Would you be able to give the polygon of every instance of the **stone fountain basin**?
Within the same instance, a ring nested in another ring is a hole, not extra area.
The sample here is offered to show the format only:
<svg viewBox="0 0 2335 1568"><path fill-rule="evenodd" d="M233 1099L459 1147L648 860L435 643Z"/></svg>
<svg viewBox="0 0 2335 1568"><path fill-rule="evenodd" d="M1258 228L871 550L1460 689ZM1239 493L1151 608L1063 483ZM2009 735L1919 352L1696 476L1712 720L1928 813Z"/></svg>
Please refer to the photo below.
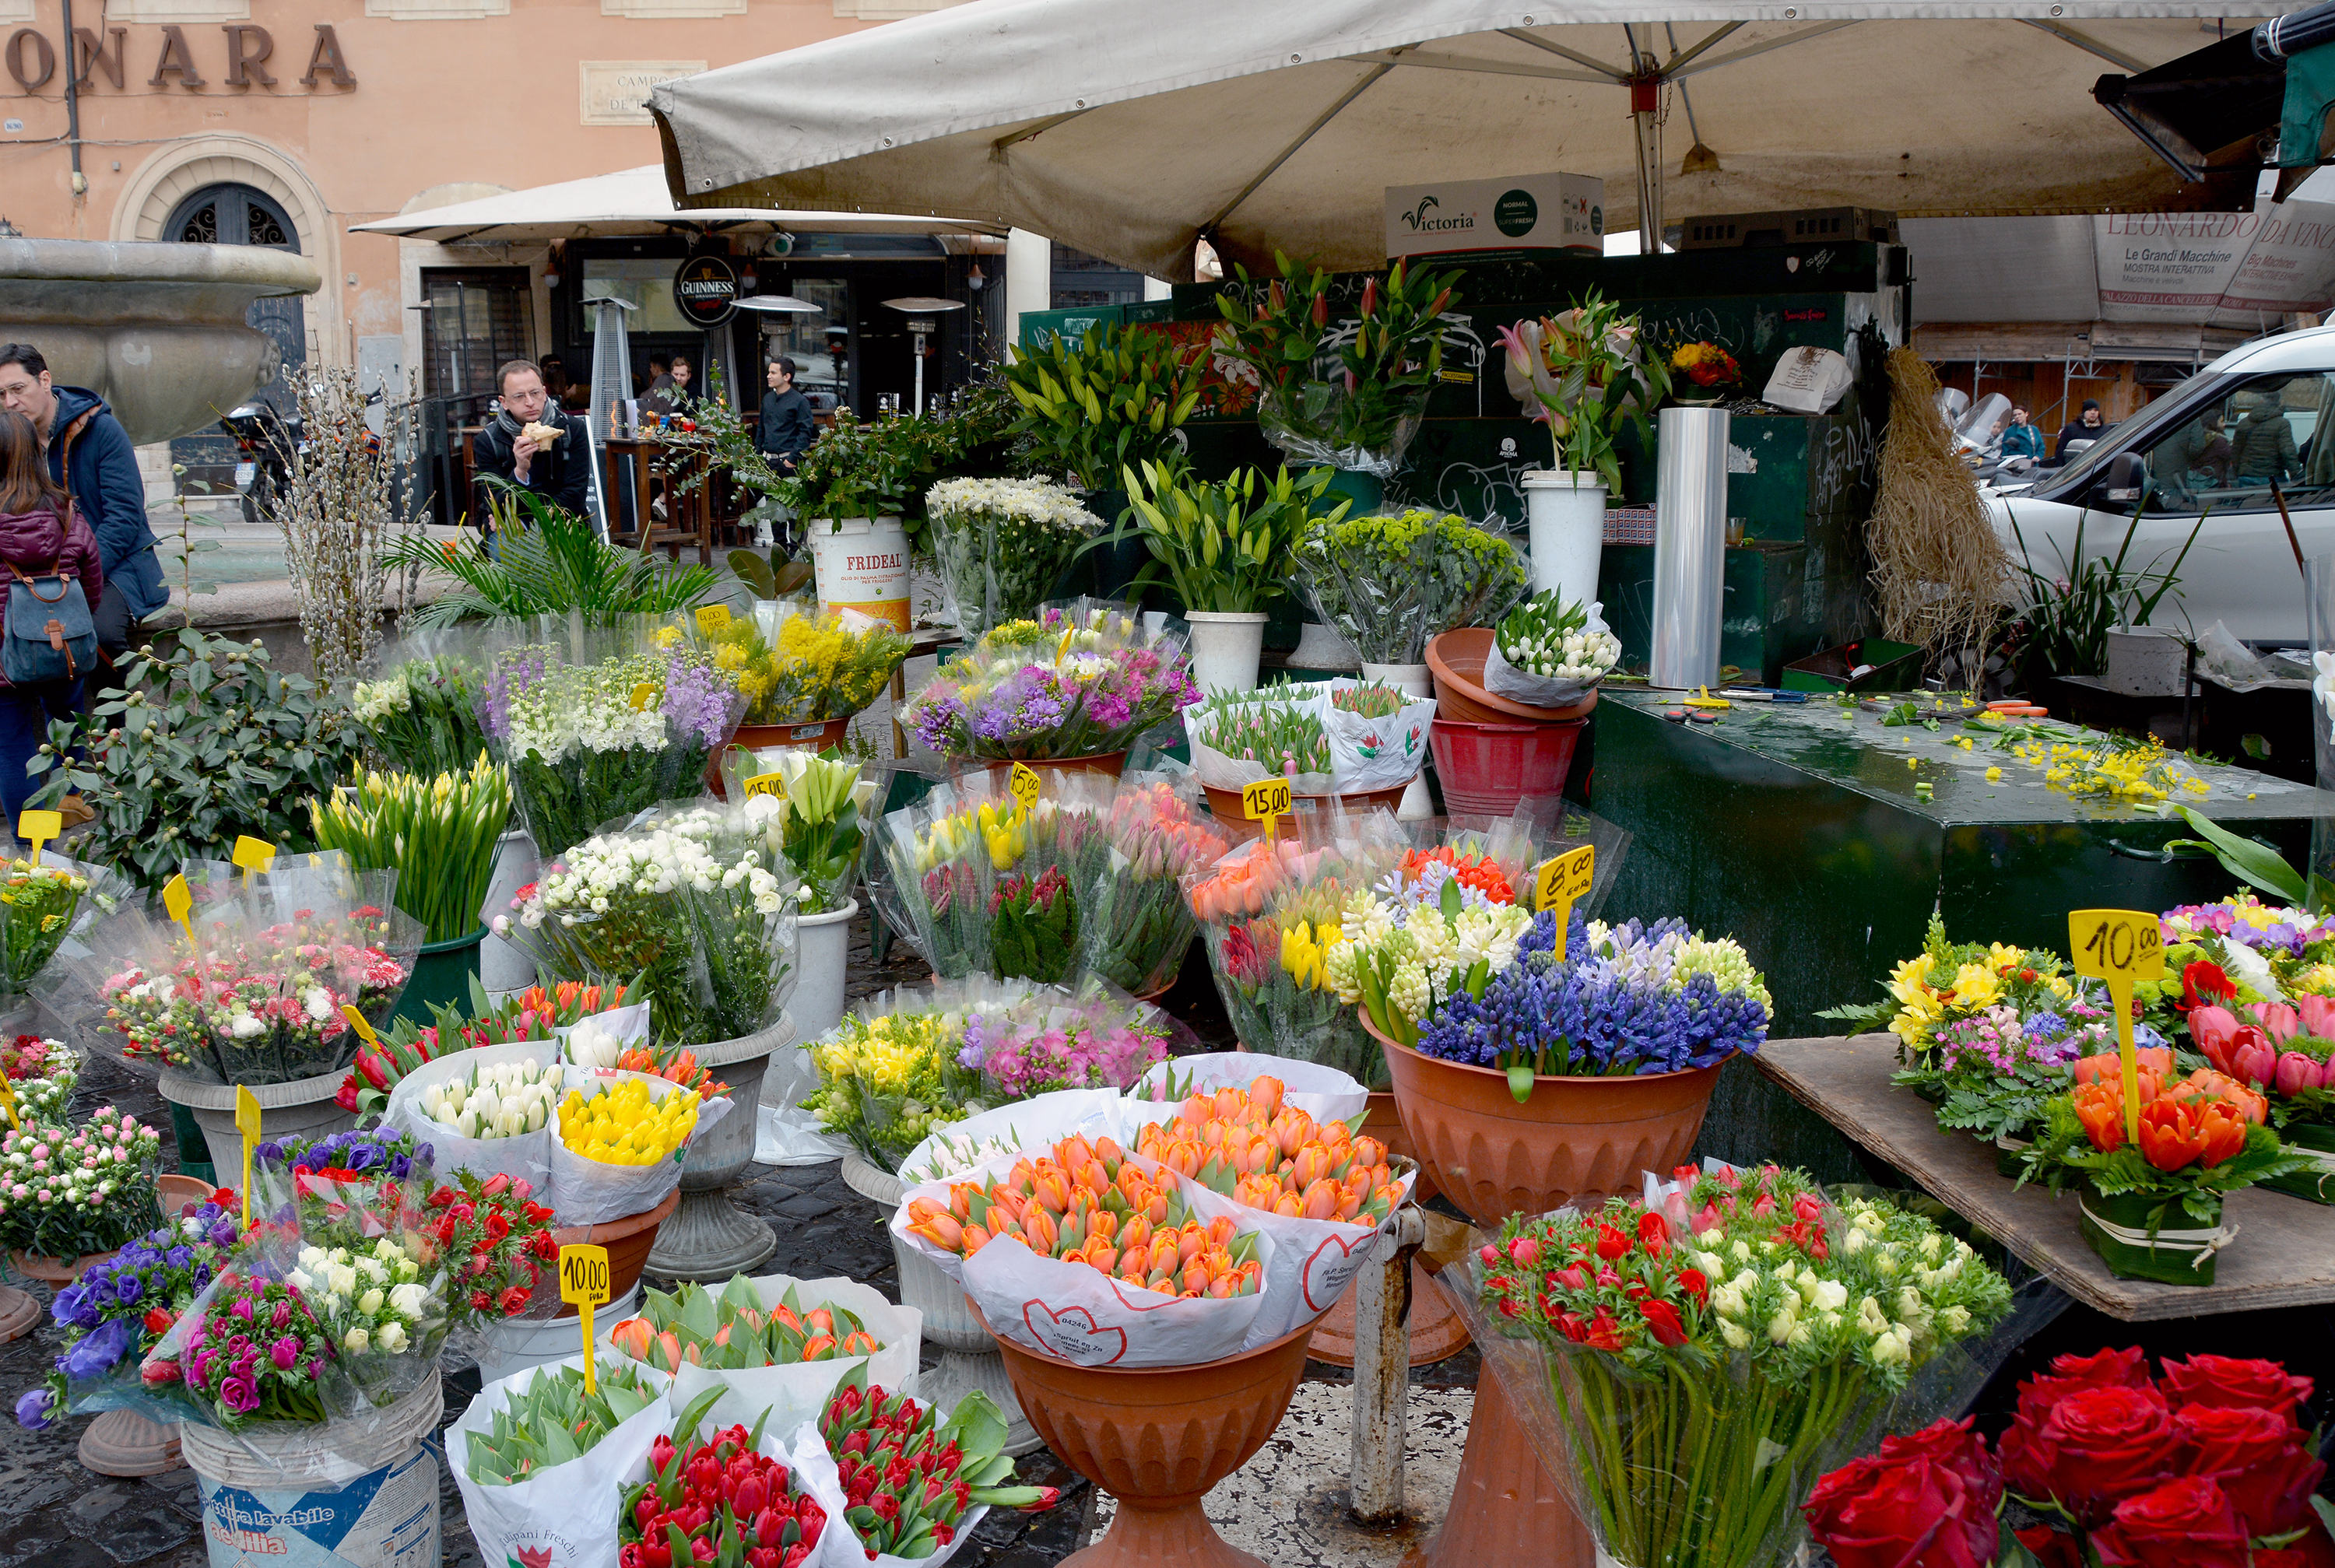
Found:
<svg viewBox="0 0 2335 1568"><path fill-rule="evenodd" d="M155 442L213 428L221 415L276 378L282 364L277 343L246 324L246 310L257 298L313 294L323 281L313 261L287 251L242 246L0 238L0 342L30 342L45 356L54 382L88 387L105 398L136 444Z"/></svg>

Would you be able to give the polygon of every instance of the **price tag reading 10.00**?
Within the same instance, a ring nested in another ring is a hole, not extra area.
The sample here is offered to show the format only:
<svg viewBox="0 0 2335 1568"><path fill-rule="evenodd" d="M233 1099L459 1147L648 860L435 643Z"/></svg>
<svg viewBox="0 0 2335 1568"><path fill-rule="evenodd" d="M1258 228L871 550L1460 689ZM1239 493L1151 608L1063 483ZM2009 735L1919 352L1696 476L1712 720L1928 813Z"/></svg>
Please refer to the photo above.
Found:
<svg viewBox="0 0 2335 1568"><path fill-rule="evenodd" d="M610 1296L610 1276L607 1254L605 1247L590 1244L568 1244L559 1247L557 1263L561 1302L577 1307L583 1345L588 1348L595 1344L593 1316L595 1306L606 1302ZM596 1381L593 1366L594 1356L587 1354L585 1364L586 1392L596 1394Z"/></svg>
<svg viewBox="0 0 2335 1568"><path fill-rule="evenodd" d="M2154 913L2109 909L2093 909L2069 912L2069 949L2075 972L2080 976L2103 980L2109 990L2117 1024L2127 1139L2137 1146L2139 1099L2132 1012L2134 983L2161 980L2165 970L2159 920Z"/></svg>
<svg viewBox="0 0 2335 1568"><path fill-rule="evenodd" d="M1042 793L1042 782L1037 772L1018 761L1011 770L1009 776L1009 789L1024 810L1033 809Z"/></svg>
<svg viewBox="0 0 2335 1568"><path fill-rule="evenodd" d="M1594 882L1594 846L1585 845L1542 862L1536 871L1534 905L1536 912L1552 911L1555 913L1555 956L1561 960L1566 956L1570 914L1574 902L1588 894Z"/></svg>
<svg viewBox="0 0 2335 1568"><path fill-rule="evenodd" d="M1264 821L1268 838L1274 837L1279 818L1291 811L1291 786L1288 778L1264 779L1249 784L1243 789L1243 809L1245 819Z"/></svg>

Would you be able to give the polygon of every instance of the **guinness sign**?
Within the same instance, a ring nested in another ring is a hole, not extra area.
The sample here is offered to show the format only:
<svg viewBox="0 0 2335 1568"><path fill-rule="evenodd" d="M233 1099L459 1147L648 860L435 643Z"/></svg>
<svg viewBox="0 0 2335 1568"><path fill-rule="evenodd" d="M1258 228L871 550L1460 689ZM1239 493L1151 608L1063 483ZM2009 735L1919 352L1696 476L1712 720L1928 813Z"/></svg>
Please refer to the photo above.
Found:
<svg viewBox="0 0 2335 1568"><path fill-rule="evenodd" d="M732 317L740 293L740 276L727 256L711 253L693 256L683 261L674 276L673 287L676 306L683 316L693 324L709 329L722 325Z"/></svg>

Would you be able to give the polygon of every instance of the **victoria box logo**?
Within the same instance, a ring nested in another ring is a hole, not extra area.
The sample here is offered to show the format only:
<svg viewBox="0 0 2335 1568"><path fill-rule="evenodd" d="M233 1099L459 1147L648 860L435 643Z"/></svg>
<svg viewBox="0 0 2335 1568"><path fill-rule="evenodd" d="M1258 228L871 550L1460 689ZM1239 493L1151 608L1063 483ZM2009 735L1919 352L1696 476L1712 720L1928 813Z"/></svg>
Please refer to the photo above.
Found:
<svg viewBox="0 0 2335 1568"><path fill-rule="evenodd" d="M1400 215L1412 233L1471 230L1476 227L1475 215L1470 211L1448 218L1431 218L1428 216L1431 210L1439 209L1439 198L1430 194L1421 198L1416 208Z"/></svg>

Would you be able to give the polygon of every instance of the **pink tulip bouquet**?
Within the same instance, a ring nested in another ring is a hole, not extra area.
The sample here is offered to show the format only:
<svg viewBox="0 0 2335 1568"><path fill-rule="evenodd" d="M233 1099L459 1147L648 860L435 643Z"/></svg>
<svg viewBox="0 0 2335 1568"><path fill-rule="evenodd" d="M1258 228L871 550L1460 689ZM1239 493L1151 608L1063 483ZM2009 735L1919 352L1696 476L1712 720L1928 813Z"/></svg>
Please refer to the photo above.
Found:
<svg viewBox="0 0 2335 1568"><path fill-rule="evenodd" d="M2335 1204L2335 999L2304 993L2293 1002L2240 1002L2225 980L2217 988L2215 977L2194 972L2212 968L2200 963L2188 977L2196 1002L2186 1014L2192 1040L2216 1070L2269 1097L2271 1119L2291 1151L2312 1160L2311 1167L2262 1184L2325 1204Z"/></svg>

